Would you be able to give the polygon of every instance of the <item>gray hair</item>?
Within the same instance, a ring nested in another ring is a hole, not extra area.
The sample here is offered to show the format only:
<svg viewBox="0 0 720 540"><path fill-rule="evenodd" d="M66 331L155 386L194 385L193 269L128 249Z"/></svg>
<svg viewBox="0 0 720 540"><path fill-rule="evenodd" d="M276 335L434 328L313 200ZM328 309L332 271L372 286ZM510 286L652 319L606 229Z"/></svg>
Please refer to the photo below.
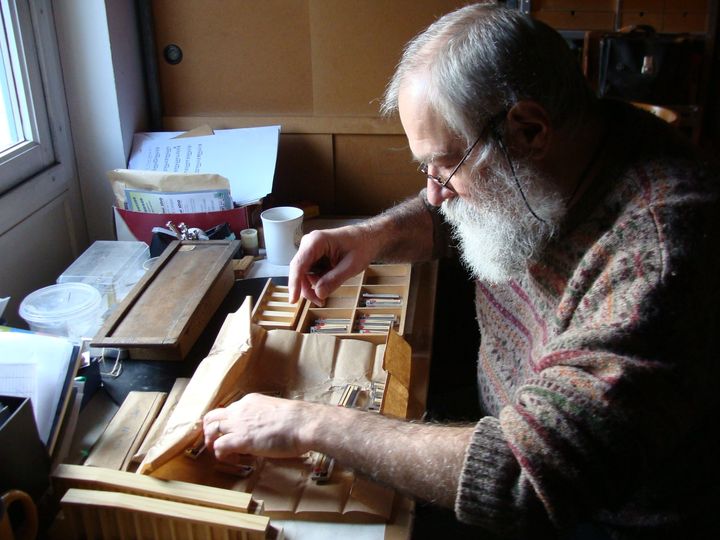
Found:
<svg viewBox="0 0 720 540"><path fill-rule="evenodd" d="M489 120L522 100L534 100L546 110L556 128L578 126L595 98L565 40L550 27L517 11L486 3L467 6L443 16L408 43L396 70L386 89L380 110L385 116L397 112L399 90L408 77L421 72L427 73L429 82L428 98L431 106L445 121L449 129L469 142L475 138Z"/></svg>

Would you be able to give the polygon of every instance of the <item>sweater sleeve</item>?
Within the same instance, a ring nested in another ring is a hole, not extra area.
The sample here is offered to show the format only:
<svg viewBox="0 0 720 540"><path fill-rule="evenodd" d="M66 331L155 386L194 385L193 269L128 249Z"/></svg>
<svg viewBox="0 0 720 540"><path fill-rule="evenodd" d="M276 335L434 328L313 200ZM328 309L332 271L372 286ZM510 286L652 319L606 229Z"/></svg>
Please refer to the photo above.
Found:
<svg viewBox="0 0 720 540"><path fill-rule="evenodd" d="M715 468L699 446L697 436L711 421L708 404L718 405L711 383L719 370L710 364L714 327L717 321L717 254L698 266L697 253L706 253L718 239L714 203L703 199L681 197L643 205L614 223L583 255L560 294L558 303L545 322L554 329L540 346L532 344L524 352L532 369L502 407L497 418L487 417L479 421L465 457L455 508L458 518L503 534L538 537L535 531L573 527L578 521L599 520L626 528L649 526L680 520L681 512L700 491L704 471ZM513 340L513 333L488 338L486 354L494 355L493 344ZM510 321L512 315L495 296L498 320ZM558 269L546 267L548 282L540 284L550 290Z"/></svg>

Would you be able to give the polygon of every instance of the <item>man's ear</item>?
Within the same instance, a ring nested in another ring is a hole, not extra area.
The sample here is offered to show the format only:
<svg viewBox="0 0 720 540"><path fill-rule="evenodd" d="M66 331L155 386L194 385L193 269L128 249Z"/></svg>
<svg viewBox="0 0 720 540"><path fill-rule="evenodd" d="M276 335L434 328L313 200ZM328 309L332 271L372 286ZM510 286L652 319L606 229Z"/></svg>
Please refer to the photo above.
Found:
<svg viewBox="0 0 720 540"><path fill-rule="evenodd" d="M552 131L552 125L547 111L540 105L533 101L519 101L507 113L506 127L507 145L521 155L536 159L542 159L548 150Z"/></svg>

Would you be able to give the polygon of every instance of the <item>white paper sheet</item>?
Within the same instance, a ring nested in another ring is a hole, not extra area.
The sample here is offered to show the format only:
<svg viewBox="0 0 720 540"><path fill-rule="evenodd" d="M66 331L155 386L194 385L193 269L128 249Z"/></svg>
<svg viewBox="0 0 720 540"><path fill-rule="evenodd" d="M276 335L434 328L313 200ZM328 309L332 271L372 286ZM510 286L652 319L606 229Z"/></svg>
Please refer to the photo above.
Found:
<svg viewBox="0 0 720 540"><path fill-rule="evenodd" d="M214 135L180 138L174 138L182 132L156 132L135 134L128 169L186 173L216 173L226 177L230 182L232 198L235 203L242 205L256 201L264 197L272 191L274 173L276 163L280 126L220 130L216 130Z"/></svg>
<svg viewBox="0 0 720 540"><path fill-rule="evenodd" d="M73 344L66 339L23 332L0 332L0 377L1 383L0 394L17 397L31 397L36 422L41 440L47 445L69 367L72 360ZM29 380L34 377L35 381Z"/></svg>

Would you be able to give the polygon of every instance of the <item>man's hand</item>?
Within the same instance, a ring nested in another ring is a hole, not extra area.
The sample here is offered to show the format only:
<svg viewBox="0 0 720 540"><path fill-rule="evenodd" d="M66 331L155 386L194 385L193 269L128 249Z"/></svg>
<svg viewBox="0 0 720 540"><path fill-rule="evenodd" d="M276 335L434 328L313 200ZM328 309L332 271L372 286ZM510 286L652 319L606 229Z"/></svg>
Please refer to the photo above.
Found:
<svg viewBox="0 0 720 540"><path fill-rule="evenodd" d="M413 423L387 418L379 414L341 407L270 397L258 394L251 394L225 408L211 411L203 417L205 442L219 460L232 461L232 454L244 454L280 458L300 456L311 449L334 457L338 462L412 495L450 507L454 502L464 456L474 429L472 425L457 427Z"/></svg>
<svg viewBox="0 0 720 540"><path fill-rule="evenodd" d="M334 229L313 231L302 238L298 252L290 263L289 283L290 302L297 302L301 295L317 305L323 305L328 295L343 283L363 270L372 262L376 252L375 244L364 231L363 225L342 227ZM325 263L324 268L318 268L318 263Z"/></svg>
<svg viewBox="0 0 720 540"><path fill-rule="evenodd" d="M250 394L225 408L218 408L207 413L203 420L205 442L209 449L213 449L217 458L221 461L225 461L233 454L250 454L260 456L281 458L298 456L310 450L308 434L314 417L311 410L316 405L307 402L270 397L260 394Z"/></svg>

